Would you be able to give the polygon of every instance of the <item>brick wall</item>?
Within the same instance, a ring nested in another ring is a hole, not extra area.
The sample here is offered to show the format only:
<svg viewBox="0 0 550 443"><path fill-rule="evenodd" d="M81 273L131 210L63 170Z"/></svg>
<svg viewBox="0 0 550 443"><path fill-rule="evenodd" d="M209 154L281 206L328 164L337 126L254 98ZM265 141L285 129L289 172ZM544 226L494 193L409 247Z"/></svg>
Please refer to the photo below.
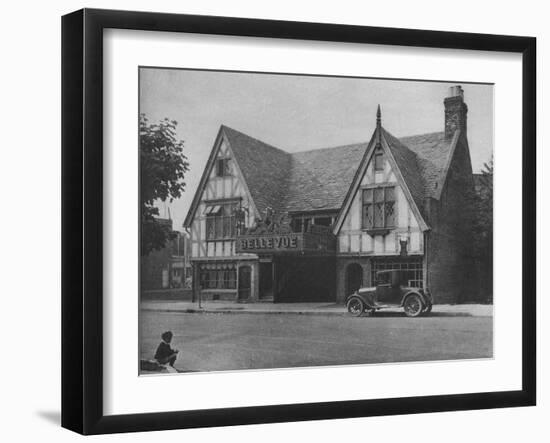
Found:
<svg viewBox="0 0 550 443"><path fill-rule="evenodd" d="M474 188L471 165L467 142L461 135L448 171L447 180L443 188L439 202L433 199L428 202L426 208L429 215L429 222L432 228L426 235L427 245L427 281L436 303L458 303L479 301L479 290L478 277L473 252L473 238L472 223L475 207L473 202Z"/></svg>

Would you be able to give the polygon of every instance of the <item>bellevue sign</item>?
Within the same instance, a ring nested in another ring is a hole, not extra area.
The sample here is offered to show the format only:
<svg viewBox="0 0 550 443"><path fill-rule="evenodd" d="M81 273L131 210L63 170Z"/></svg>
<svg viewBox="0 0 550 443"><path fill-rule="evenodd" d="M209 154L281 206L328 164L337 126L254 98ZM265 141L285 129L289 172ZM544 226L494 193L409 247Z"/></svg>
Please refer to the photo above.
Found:
<svg viewBox="0 0 550 443"><path fill-rule="evenodd" d="M291 233L287 234L257 235L242 236L238 237L236 247L237 252L277 251L294 250L300 249L301 243L301 234L297 233Z"/></svg>
<svg viewBox="0 0 550 443"><path fill-rule="evenodd" d="M335 236L329 232L318 232L314 233L310 232L296 233L290 232L288 233L267 233L238 235L236 241L236 253L250 253L269 254L280 253L321 254L323 255L335 253L336 240Z"/></svg>

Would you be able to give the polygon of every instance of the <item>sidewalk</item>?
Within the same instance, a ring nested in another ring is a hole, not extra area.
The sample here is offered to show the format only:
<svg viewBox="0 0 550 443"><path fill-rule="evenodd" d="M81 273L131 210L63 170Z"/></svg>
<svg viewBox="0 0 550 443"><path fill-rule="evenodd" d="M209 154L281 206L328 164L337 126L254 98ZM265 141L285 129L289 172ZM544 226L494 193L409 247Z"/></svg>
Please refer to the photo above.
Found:
<svg viewBox="0 0 550 443"><path fill-rule="evenodd" d="M285 314L318 315L333 315L340 316L347 315L346 307L342 304L330 303L254 303L241 303L222 301L203 301L200 309L197 302L167 300L163 301L155 300L153 301L142 301L140 307L142 311L186 313L205 313L258 314ZM493 305L470 304L452 305L439 305L435 304L430 316L465 316L488 317L493 316ZM402 312L402 309L384 309L379 311L374 315L384 316L384 313Z"/></svg>

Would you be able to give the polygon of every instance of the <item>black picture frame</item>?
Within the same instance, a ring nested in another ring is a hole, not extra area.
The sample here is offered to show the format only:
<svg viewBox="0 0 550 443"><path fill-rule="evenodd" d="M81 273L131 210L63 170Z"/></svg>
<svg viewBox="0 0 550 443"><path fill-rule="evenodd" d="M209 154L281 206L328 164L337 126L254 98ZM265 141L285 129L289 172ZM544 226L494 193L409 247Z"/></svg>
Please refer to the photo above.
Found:
<svg viewBox="0 0 550 443"><path fill-rule="evenodd" d="M527 406L536 404L536 180L536 38L528 37L447 32L221 17L84 9L62 17L62 340L62 426L83 434L95 434L310 420ZM103 313L102 287L103 281L103 147L103 31L108 28L307 40L361 43L432 48L447 48L518 53L522 55L523 77L522 117L523 269L523 291L521 301L522 329L522 390L513 391L297 404L106 416L103 412Z"/></svg>

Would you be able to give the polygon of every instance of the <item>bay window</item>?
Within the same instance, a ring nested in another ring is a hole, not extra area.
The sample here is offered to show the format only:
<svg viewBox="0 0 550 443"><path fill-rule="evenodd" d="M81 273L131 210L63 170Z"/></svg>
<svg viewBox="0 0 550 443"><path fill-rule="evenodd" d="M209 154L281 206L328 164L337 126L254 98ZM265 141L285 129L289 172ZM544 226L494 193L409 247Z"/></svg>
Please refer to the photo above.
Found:
<svg viewBox="0 0 550 443"><path fill-rule="evenodd" d="M236 211L238 203L234 202L225 203L213 204L207 207L205 212L206 218L206 240L216 240L231 239L235 237L236 233Z"/></svg>

